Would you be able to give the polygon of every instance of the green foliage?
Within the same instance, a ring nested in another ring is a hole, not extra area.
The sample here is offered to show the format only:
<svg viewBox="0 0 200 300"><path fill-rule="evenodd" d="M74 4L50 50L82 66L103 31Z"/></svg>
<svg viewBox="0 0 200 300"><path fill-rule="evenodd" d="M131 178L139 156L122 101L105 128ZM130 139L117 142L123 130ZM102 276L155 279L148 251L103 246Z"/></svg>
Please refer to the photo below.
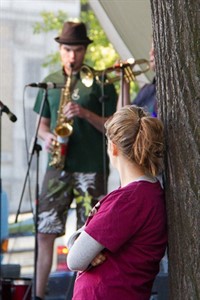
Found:
<svg viewBox="0 0 200 300"><path fill-rule="evenodd" d="M87 24L90 24L88 30L89 37L93 40L93 43L88 47L88 51L86 57L86 61L89 65L93 65L95 69L100 70L107 68L114 64L115 62L119 57L119 56L113 47L113 46L109 41L106 36L105 33L100 25L93 12L93 11L89 10L87 11L82 11L81 16L81 21L82 21Z"/></svg>
<svg viewBox="0 0 200 300"><path fill-rule="evenodd" d="M48 12L44 11L40 14L43 20L43 23L39 22L36 22L34 25L34 33L37 34L43 32L56 31L57 29L57 34L61 29L63 24L67 19L67 15L66 13L62 11L58 11L57 15L53 12Z"/></svg>

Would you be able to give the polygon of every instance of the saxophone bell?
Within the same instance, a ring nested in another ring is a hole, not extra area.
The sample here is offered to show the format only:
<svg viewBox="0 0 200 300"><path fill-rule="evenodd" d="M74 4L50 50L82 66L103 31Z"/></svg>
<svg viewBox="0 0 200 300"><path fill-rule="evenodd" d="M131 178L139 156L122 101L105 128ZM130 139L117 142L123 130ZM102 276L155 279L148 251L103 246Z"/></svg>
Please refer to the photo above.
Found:
<svg viewBox="0 0 200 300"><path fill-rule="evenodd" d="M57 136L57 140L59 140L59 142L62 142L62 140L64 144L65 140L68 140L68 137L72 134L73 130L73 128L71 124L69 123L64 123L62 124L57 126L55 130L55 132Z"/></svg>

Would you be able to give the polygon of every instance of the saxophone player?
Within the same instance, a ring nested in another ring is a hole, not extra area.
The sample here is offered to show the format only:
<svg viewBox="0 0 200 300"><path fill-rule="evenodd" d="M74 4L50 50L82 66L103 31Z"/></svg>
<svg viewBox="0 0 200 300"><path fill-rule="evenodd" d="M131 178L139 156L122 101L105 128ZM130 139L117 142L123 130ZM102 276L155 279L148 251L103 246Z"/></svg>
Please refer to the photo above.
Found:
<svg viewBox="0 0 200 300"><path fill-rule="evenodd" d="M64 234L67 215L67 212L74 198L76 202L77 222L77 228L79 228L84 224L90 210L106 192L103 182L107 180L109 169L108 162L103 140L104 130L104 122L116 111L117 95L113 85L106 85L104 90L107 100L103 104L100 100L101 96L101 86L94 81L91 87L84 86L80 79L79 72L83 64L88 45L93 42L87 35L86 25L83 23L65 22L63 26L61 34L54 39L59 45L59 49L62 67L60 70L46 77L43 82L65 83L72 70L70 92L71 101L69 101L62 107L62 113L69 122L72 121L73 130L68 139L68 148L63 168L57 168L48 164L44 178L38 205L38 234L37 238L38 244L37 266L36 277L36 300L44 299L46 286L52 263L53 249L54 242L57 237ZM45 103L39 127L38 135L44 142L45 148L49 153L49 162L51 158L51 153L53 146L57 140L55 129L58 116L58 110L61 97L61 89L49 89L47 100ZM43 95L43 91L40 89L34 107L34 111L39 114Z"/></svg>

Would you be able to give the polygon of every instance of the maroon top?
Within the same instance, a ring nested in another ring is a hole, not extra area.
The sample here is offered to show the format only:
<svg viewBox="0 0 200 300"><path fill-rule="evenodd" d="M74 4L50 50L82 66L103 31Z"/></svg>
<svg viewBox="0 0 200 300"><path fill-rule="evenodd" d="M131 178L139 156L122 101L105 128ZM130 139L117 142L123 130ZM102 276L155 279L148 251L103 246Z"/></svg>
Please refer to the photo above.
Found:
<svg viewBox="0 0 200 300"><path fill-rule="evenodd" d="M79 273L75 283L73 300L86 300L90 299L97 300L103 299L110 300L120 300L124 299L129 300L149 300L154 279L159 270L159 263L163 256L166 248L167 238L167 232L164 193L158 182L152 183L145 181L138 181L112 192L101 200L100 204L93 208L91 216L87 219L85 231L97 241L105 246L106 261L102 264L98 266Z"/></svg>

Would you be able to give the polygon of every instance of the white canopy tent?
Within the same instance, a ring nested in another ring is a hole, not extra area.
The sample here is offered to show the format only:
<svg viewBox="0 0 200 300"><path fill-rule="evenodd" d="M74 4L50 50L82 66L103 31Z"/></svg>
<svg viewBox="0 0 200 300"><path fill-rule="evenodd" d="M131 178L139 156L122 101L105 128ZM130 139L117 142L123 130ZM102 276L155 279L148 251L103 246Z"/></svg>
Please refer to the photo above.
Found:
<svg viewBox="0 0 200 300"><path fill-rule="evenodd" d="M107 36L123 60L125 60L132 57L136 60L142 58L149 59L149 50L151 46L152 36L151 12L150 7L150 0L89 0L90 5L99 21ZM145 75L149 80L152 76L151 72L147 72Z"/></svg>

